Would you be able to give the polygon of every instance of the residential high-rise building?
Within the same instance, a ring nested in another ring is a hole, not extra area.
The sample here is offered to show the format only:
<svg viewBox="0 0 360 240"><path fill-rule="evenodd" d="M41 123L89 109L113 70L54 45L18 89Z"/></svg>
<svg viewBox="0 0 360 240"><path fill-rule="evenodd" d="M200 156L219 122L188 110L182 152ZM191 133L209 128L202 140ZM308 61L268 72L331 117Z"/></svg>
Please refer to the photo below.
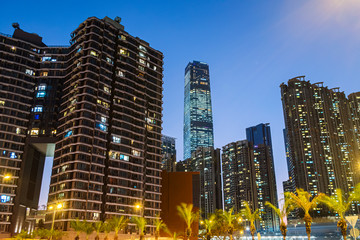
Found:
<svg viewBox="0 0 360 240"><path fill-rule="evenodd" d="M210 214L215 213L216 209L222 209L222 195L221 170L220 149L215 149L212 147L199 147L196 151L192 153L192 157L186 160L181 162L177 166L177 171L196 172L200 172L200 193L199 191L200 199L200 204L201 214L203 218L208 218Z"/></svg>
<svg viewBox="0 0 360 240"><path fill-rule="evenodd" d="M107 17L103 19L92 17L84 21L71 35L71 45L67 47L47 47L39 36L16 29L13 36L0 36L0 93L0 104L2 132L0 136L0 147L2 155L2 175L12 174L10 178L0 180L1 187L1 214L0 231L10 231L9 226L13 226L15 232L20 232L23 223L17 223L18 216L26 216L28 212L37 208L44 158L54 153L54 157L48 203L50 207L61 202L62 206L61 211L56 211L55 228L69 229L70 221L78 218L90 221L104 220L117 215L142 215L149 219L149 226L147 230L151 231L152 219L160 213L161 161L162 87L163 55L140 38L131 36L120 23L120 17L113 20ZM51 224L54 212L50 211L46 218L46 224ZM136 211L135 204L141 204L141 211Z"/></svg>
<svg viewBox="0 0 360 240"><path fill-rule="evenodd" d="M305 76L301 76L289 80L287 84L281 84L281 90L286 130L286 134L285 138L289 154L288 160L290 179L293 181L296 188L302 188L314 195L321 192L331 195L336 188L341 188L346 194L353 190L356 180L356 172L354 168L357 153L356 143L350 111L349 102L344 93L337 88L329 89L323 86L322 82L312 84L308 81L305 81ZM314 216L323 215L328 215L329 211L318 208L314 212ZM356 210L354 204L352 211Z"/></svg>
<svg viewBox="0 0 360 240"><path fill-rule="evenodd" d="M360 92L356 92L349 95L348 97L350 105L351 117L353 124L354 133L357 145L358 151L359 154L360 152ZM358 170L359 172L360 168L356 170Z"/></svg>
<svg viewBox="0 0 360 240"><path fill-rule="evenodd" d="M56 139L57 113L59 105L59 95L61 83L64 77L65 59L68 49L63 47L49 47L44 44L40 36L28 33L20 29L18 24L14 24L15 28L13 35L0 35L0 121L1 125L0 136L1 167L0 174L0 232L18 232L23 229L34 230L34 221L26 219L37 211L45 156L52 156Z"/></svg>
<svg viewBox="0 0 360 240"><path fill-rule="evenodd" d="M274 167L270 129L269 124L260 124L246 129L247 140L239 141L230 143L223 147L222 159L224 200L224 207L226 211L232 208L239 212L242 207L243 202L248 201L253 208L257 208L261 211L262 218L257 224L260 231L277 231L279 225L278 218L273 210L265 206L266 200L276 206L277 204L277 191Z"/></svg>
<svg viewBox="0 0 360 240"><path fill-rule="evenodd" d="M162 170L164 170L168 172L174 172L176 171L175 166L176 168L176 157L175 138L163 135L162 136Z"/></svg>
<svg viewBox="0 0 360 240"><path fill-rule="evenodd" d="M188 64L185 70L185 79L184 102L184 160L190 158L192 153L199 147L214 147L213 125L211 95L210 87L209 68L208 64L202 62L194 61Z"/></svg>
<svg viewBox="0 0 360 240"><path fill-rule="evenodd" d="M262 216L260 222L261 227L265 230L276 231L279 225L279 220L275 212L271 209L265 206L265 202L269 202L276 206L278 204L277 191L272 144L270 125L268 124L260 124L246 129L246 134L247 140L251 145L253 149L253 155L255 179L257 195L257 204Z"/></svg>

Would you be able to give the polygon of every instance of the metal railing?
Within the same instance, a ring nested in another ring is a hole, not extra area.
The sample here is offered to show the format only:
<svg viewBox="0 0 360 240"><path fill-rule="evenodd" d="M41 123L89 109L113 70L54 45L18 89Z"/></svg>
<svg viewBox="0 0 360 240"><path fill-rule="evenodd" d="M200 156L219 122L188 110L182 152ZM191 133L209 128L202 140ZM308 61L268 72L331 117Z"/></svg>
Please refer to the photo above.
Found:
<svg viewBox="0 0 360 240"><path fill-rule="evenodd" d="M12 35L3 33L0 32L0 35L7 37L12 37Z"/></svg>

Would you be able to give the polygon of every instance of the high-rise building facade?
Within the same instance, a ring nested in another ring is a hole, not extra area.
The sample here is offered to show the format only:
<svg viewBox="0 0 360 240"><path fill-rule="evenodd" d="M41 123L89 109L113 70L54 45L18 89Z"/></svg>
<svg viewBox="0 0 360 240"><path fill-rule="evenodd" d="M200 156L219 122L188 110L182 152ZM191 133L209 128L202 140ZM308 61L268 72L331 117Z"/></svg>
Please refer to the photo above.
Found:
<svg viewBox="0 0 360 240"><path fill-rule="evenodd" d="M59 104L59 95L61 82L64 77L65 59L68 49L63 47L49 47L44 44L40 36L28 33L16 26L13 35L0 35L0 120L1 124L0 137L1 167L0 192L0 232L18 232L23 229L33 230L34 221L26 221L28 216L32 215L37 211L45 156L52 156L56 137L57 115Z"/></svg>
<svg viewBox="0 0 360 240"><path fill-rule="evenodd" d="M164 170L168 172L174 172L176 171L175 166L176 168L176 147L175 142L176 144L176 140L175 138L163 135L162 136L162 170Z"/></svg>
<svg viewBox="0 0 360 240"><path fill-rule="evenodd" d="M180 162L177 166L177 171L194 172L200 172L200 193L199 191L200 199L200 206L201 214L202 218L208 218L211 214L215 213L216 209L222 209L222 185L221 170L220 149L215 149L212 147L199 147L196 151L192 153L192 157L184 161Z"/></svg>
<svg viewBox="0 0 360 240"><path fill-rule="evenodd" d="M11 174L11 179L1 179L1 214L0 231L9 231L10 226L22 212L15 209L17 205L28 211L33 207L37 208L44 158L51 154L51 147L55 149L48 203L49 207L60 202L64 208L55 215L55 228L69 229L71 220L78 218L90 221L104 220L116 215L142 215L151 220L160 213L161 161L162 85L163 57L162 53L150 47L149 43L128 34L120 23L120 17L113 20L107 17L103 19L92 17L82 23L71 35L71 45L67 47L47 47L39 36L16 29L13 36L0 36L0 78L1 90L0 104L2 132L0 136L2 175ZM46 224L51 224L54 212L50 212L46 217ZM21 225L12 224L18 233L21 229ZM141 211L135 211L135 204L141 204ZM29 199L25 203L25 194Z"/></svg>
<svg viewBox="0 0 360 240"><path fill-rule="evenodd" d="M279 224L279 220L275 212L264 204L268 201L277 207L278 202L277 195L277 190L273 154L271 132L269 124L260 124L246 129L246 134L247 140L253 148L253 156L254 168L258 207L261 213L261 217L260 224L263 230L277 231Z"/></svg>
<svg viewBox="0 0 360 240"><path fill-rule="evenodd" d="M162 87L163 57L162 53L150 47L148 43L127 33L119 22L108 18L100 19L92 17L83 22L71 35L71 44L68 56L67 76L63 83L58 132L49 196L49 205L60 201L64 203L64 209L55 216L55 226L68 229L70 220L78 218L93 221L103 220L119 215L129 216L133 214L143 215L150 220L160 214L161 158ZM136 212L134 207L137 203L141 204L141 211ZM52 216L48 215L47 222L51 222Z"/></svg>
<svg viewBox="0 0 360 240"><path fill-rule="evenodd" d="M199 147L214 147L213 124L211 96L210 85L209 68L208 64L202 62L194 61L188 64L185 70L185 79L184 102L184 145L184 160L190 158L192 153Z"/></svg>
<svg viewBox="0 0 360 240"><path fill-rule="evenodd" d="M359 154L360 152L360 92L355 92L357 93L353 93L348 96L350 107L351 114L351 118L353 123L353 129L357 145L358 151ZM360 168L356 170L359 171L360 169Z"/></svg>
<svg viewBox="0 0 360 240"><path fill-rule="evenodd" d="M260 210L262 218L257 224L258 229L262 231L277 231L279 225L278 218L273 210L265 206L266 201L270 202L276 206L277 204L277 191L271 141L270 126L267 124L261 124L246 129L247 140L244 140L230 143L223 147L222 160L224 198L224 207L226 211L232 208L236 211L241 211L243 201L248 201L252 207Z"/></svg>
<svg viewBox="0 0 360 240"><path fill-rule="evenodd" d="M336 188L341 188L346 194L351 191L356 183L356 172L354 166L357 153L355 136L349 106L349 102L344 93L337 88L331 89L324 87L322 82L312 84L308 81L305 81L305 76L301 76L289 80L287 84L281 84L281 90L286 130L286 134L285 138L289 154L289 169L290 179L293 181L296 188L302 188L314 195L321 192L331 195ZM315 215L327 215L328 211L317 208L314 212ZM355 206L351 209L355 212Z"/></svg>

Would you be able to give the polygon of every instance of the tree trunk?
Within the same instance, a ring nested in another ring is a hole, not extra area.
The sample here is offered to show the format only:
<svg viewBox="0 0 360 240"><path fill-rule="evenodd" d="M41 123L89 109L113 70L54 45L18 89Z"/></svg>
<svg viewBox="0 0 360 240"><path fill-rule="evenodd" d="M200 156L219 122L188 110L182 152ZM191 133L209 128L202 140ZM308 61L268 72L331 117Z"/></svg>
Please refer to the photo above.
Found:
<svg viewBox="0 0 360 240"><path fill-rule="evenodd" d="M118 233L115 233L114 240L118 240Z"/></svg>
<svg viewBox="0 0 360 240"><path fill-rule="evenodd" d="M144 234L142 233L140 233L140 240L144 240Z"/></svg>
<svg viewBox="0 0 360 240"><path fill-rule="evenodd" d="M341 231L343 238L345 240L347 239L347 224L345 219L343 218L342 218L338 221L337 226L338 227L339 227Z"/></svg>
<svg viewBox="0 0 360 240"><path fill-rule="evenodd" d="M251 222L250 229L250 230L252 237L253 240L255 239L254 234L255 236L256 229L254 224L252 223Z"/></svg>
<svg viewBox="0 0 360 240"><path fill-rule="evenodd" d="M159 234L156 230L155 235L155 240L158 240L159 236Z"/></svg>
<svg viewBox="0 0 360 240"><path fill-rule="evenodd" d="M310 240L311 236L311 229L312 219L311 217L307 212L304 217L305 224L306 228L306 232L308 237L308 240Z"/></svg>
<svg viewBox="0 0 360 240"><path fill-rule="evenodd" d="M287 239L286 238L287 232L287 228L286 224L282 222L280 225L280 230L283 236L283 240Z"/></svg>

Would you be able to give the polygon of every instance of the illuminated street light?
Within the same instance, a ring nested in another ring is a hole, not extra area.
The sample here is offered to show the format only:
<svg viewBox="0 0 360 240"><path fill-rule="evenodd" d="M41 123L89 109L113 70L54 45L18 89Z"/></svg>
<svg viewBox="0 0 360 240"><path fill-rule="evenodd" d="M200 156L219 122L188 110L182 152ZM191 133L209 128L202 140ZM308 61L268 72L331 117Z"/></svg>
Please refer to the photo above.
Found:
<svg viewBox="0 0 360 240"><path fill-rule="evenodd" d="M7 175L4 175L3 179L4 177L4 180L8 180L11 179L12 176L9 174L5 174Z"/></svg>
<svg viewBox="0 0 360 240"><path fill-rule="evenodd" d="M54 205L49 206L48 209L50 210L54 210L53 212L53 216L51 230L52 232L54 228L55 217L56 213L56 210L59 210L63 208L65 206L61 203L58 203L56 206ZM50 237L50 240L52 240L52 234Z"/></svg>
<svg viewBox="0 0 360 240"><path fill-rule="evenodd" d="M204 224L204 221L200 221L200 224Z"/></svg>

